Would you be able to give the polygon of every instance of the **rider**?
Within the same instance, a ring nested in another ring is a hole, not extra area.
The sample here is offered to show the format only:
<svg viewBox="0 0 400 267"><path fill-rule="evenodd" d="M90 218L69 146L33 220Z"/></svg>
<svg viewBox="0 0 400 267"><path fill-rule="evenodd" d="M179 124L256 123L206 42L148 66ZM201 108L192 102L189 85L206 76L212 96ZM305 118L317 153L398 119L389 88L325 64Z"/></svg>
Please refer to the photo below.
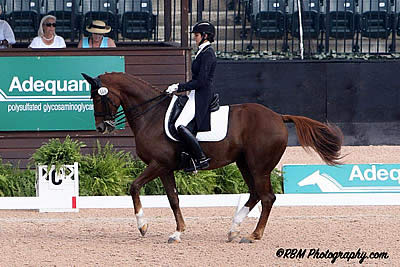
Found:
<svg viewBox="0 0 400 267"><path fill-rule="evenodd" d="M212 100L213 82L216 65L216 56L211 44L214 40L215 32L215 28L209 21L200 21L193 26L192 31L198 50L192 63L192 80L185 83L178 83L170 85L166 91L168 93L189 91L189 98L181 114L187 113L185 115L179 117L175 124L178 133L185 146L190 150L191 154L194 158L195 169L204 169L208 168L210 159L206 157L195 136L198 131L210 131L210 111L209 107ZM190 132L188 125L193 119L194 125L193 130ZM188 113L193 112L193 115ZM195 109L192 108L194 104Z"/></svg>

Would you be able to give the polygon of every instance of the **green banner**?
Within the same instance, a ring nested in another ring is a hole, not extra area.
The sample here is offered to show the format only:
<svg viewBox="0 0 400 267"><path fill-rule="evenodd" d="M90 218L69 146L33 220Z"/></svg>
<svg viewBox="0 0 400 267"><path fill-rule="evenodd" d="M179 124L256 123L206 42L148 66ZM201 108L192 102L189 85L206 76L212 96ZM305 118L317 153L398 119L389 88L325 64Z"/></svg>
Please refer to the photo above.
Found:
<svg viewBox="0 0 400 267"><path fill-rule="evenodd" d="M107 72L125 72L124 57L118 56L61 56L59 57L2 57L0 61L0 131L82 130L94 130L95 128L92 100L90 98L90 84L81 76L82 72L94 77Z"/></svg>

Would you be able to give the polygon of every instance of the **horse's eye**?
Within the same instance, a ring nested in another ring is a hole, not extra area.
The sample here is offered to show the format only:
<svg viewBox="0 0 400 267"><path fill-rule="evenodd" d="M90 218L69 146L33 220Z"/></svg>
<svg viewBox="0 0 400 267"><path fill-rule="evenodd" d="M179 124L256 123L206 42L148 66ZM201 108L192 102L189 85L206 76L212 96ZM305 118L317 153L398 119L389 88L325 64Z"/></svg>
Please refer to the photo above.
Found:
<svg viewBox="0 0 400 267"><path fill-rule="evenodd" d="M105 87L100 87L98 90L98 94L102 96L106 95L107 93L108 95L108 89Z"/></svg>

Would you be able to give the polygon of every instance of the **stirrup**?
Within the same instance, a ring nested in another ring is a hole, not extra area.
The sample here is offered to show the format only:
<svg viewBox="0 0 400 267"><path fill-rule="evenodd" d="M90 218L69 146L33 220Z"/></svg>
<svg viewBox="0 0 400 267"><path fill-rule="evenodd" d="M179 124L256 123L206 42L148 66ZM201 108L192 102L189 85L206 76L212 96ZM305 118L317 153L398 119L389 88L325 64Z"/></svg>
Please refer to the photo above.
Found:
<svg viewBox="0 0 400 267"><path fill-rule="evenodd" d="M192 158L190 160L191 165L183 170L186 172L197 174L198 170L207 169L209 166L209 161L212 159L208 158L205 158L201 160L197 161Z"/></svg>
<svg viewBox="0 0 400 267"><path fill-rule="evenodd" d="M198 173L198 169L195 162L193 158L190 158L190 166L184 169L185 172L197 174Z"/></svg>
<svg viewBox="0 0 400 267"><path fill-rule="evenodd" d="M197 162L196 167L199 169L205 169L209 167L209 161L212 159L210 158L205 158L201 159Z"/></svg>

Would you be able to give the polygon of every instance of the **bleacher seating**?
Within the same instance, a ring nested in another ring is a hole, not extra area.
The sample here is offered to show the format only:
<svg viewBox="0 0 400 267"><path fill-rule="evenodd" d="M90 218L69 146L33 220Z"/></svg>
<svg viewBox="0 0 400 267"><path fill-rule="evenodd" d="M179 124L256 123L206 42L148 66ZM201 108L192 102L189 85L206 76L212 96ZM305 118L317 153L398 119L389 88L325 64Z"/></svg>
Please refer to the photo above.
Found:
<svg viewBox="0 0 400 267"><path fill-rule="evenodd" d="M57 22L56 33L66 39L69 38L73 41L78 35L80 31L81 27L81 15L79 11L80 6L79 5L79 1L75 0L46 0L45 7L45 11L47 14L55 16L57 18Z"/></svg>
<svg viewBox="0 0 400 267"><path fill-rule="evenodd" d="M5 20L6 19L5 12L6 7L5 6L6 3L5 0L0 0L0 7L3 12L1 12L0 17L1 20Z"/></svg>
<svg viewBox="0 0 400 267"><path fill-rule="evenodd" d="M374 38L386 38L390 35L391 31L391 26L392 22L390 13L391 7L390 9L391 4L390 0L377 0L373 1L369 0L363 0L360 8L361 16L361 35L365 37Z"/></svg>
<svg viewBox="0 0 400 267"><path fill-rule="evenodd" d="M328 31L330 37L339 38L343 38L348 39L353 38L355 33L357 30L359 22L359 17L356 11L356 5L354 0L330 0L330 6L329 21L326 21L326 28Z"/></svg>
<svg viewBox="0 0 400 267"><path fill-rule="evenodd" d="M313 38L317 38L320 34L323 23L322 19L322 15L320 7L320 0L303 0L302 14L303 34L306 39ZM289 0L289 13L291 17L291 34L296 37L299 37L299 20L297 0Z"/></svg>
<svg viewBox="0 0 400 267"><path fill-rule="evenodd" d="M277 39L283 36L287 27L287 20L286 5L285 0L253 0L252 5L251 23L253 31L255 32L256 37Z"/></svg>
<svg viewBox="0 0 400 267"><path fill-rule="evenodd" d="M113 28L107 35L120 43L141 40L153 40L162 41L164 37L164 22L163 4L159 4L154 0L0 0L0 4L3 8L3 12L0 18L7 20L13 29L17 40L21 47L25 47L37 35L40 19L48 13L57 17L56 33L64 37L70 47L76 46L77 42L82 35L88 35L85 28L93 20L101 19ZM365 52L366 46L365 39L388 38L394 29L400 37L400 0L302 0L302 15L303 37L305 41L309 40L310 47L316 45L321 52L320 46L329 49L325 33L329 35L331 45L333 44L332 39L353 39L356 46L360 45ZM206 14L210 7L205 3L204 19L210 19L217 27L217 34L222 42L226 38L230 50L238 50L237 38L241 38L246 49L254 48L253 44L261 46L266 43L263 49L268 50L274 49L268 40L280 40L273 45L280 46L287 50L289 44L291 49L297 46L299 35L298 0L240 0L237 9L241 5L242 14L234 10L229 10L224 6L212 1L212 11ZM180 4L171 12L173 27L180 26ZM179 29L175 28L172 32L172 40L179 42ZM335 43L335 50L350 46L348 42ZM241 15L241 25L234 25L235 17ZM196 20L189 14L190 26ZM375 46L382 46L380 41L376 40ZM392 38L391 42L396 42L396 38Z"/></svg>
<svg viewBox="0 0 400 267"><path fill-rule="evenodd" d="M17 39L24 38L31 38L37 35L37 31L39 26L40 18L40 0L6 0L5 9L5 15L6 19L9 23L12 28Z"/></svg>
<svg viewBox="0 0 400 267"><path fill-rule="evenodd" d="M120 0L119 5L119 12L121 15L121 34L124 38L135 39L151 39L155 29L156 16L152 12L152 0Z"/></svg>

